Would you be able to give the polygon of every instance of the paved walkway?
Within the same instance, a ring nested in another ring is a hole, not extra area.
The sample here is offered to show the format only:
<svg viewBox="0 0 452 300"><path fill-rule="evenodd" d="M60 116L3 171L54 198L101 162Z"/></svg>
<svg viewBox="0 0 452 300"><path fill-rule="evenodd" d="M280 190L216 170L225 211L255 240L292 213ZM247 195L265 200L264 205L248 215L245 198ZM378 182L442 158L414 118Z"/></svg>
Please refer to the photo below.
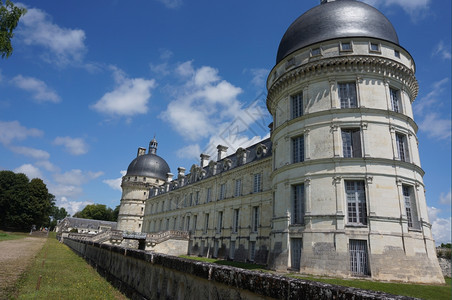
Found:
<svg viewBox="0 0 452 300"><path fill-rule="evenodd" d="M27 237L22 239L4 241L0 242L0 299L6 299L8 290L12 288L19 277L31 262L38 252L43 246L47 238Z"/></svg>

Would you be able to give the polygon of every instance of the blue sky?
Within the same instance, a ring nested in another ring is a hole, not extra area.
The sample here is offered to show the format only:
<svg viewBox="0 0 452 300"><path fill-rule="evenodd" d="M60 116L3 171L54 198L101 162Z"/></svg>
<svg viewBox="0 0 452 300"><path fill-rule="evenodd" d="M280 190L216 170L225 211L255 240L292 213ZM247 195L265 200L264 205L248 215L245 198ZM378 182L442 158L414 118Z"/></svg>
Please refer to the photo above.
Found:
<svg viewBox="0 0 452 300"><path fill-rule="evenodd" d="M57 205L65 207L71 214L91 203L101 203L114 208L121 201L120 180L129 163L135 158L138 147L147 147L154 134L159 142L158 154L168 161L173 174L181 165L188 170L193 163L198 163L200 152L214 153L217 144L228 144L231 152L239 146L245 146L268 136L268 123L272 122L265 107L265 80L275 61L278 44L288 26L302 13L318 4L318 0L256 1L237 1L137 0L128 2L111 0L83 1L32 0L20 2L29 10L20 22L13 40L14 53L11 57L0 61L0 169L22 172L29 176L42 178L57 199ZM419 126L418 137L430 216L436 242L446 242L451 240L451 6L450 0L367 0L388 16L399 36L400 44L412 54L416 63L420 92L414 103L415 120ZM237 131L229 132L231 124Z"/></svg>

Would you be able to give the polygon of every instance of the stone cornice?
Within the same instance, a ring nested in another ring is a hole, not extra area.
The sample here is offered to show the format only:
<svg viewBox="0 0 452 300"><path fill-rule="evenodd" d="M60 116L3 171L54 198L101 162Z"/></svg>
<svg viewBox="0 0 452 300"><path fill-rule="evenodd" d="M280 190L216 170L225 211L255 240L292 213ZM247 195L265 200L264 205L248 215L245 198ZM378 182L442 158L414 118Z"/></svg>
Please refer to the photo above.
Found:
<svg viewBox="0 0 452 300"><path fill-rule="evenodd" d="M273 100L283 91L293 84L299 81L311 77L324 76L330 73L339 73L358 74L363 75L367 73L375 73L390 78L395 78L404 83L410 95L410 98L414 100L417 96L419 87L413 71L403 64L388 58L362 55L351 55L346 56L327 58L311 62L301 65L282 74L274 81L268 91L267 100L267 107L270 112L274 111Z"/></svg>

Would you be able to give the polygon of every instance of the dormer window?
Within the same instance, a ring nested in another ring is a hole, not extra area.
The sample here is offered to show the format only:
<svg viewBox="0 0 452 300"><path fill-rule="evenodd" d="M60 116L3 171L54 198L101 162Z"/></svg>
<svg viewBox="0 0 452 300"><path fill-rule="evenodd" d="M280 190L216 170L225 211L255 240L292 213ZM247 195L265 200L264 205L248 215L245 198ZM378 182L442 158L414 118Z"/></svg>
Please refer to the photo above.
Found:
<svg viewBox="0 0 452 300"><path fill-rule="evenodd" d="M400 52L398 50L394 50L394 55L395 57L400 58Z"/></svg>
<svg viewBox="0 0 452 300"><path fill-rule="evenodd" d="M380 48L380 44L376 43L372 43L372 41L369 45L369 48L370 52L381 52Z"/></svg>
<svg viewBox="0 0 452 300"><path fill-rule="evenodd" d="M349 52L353 50L352 47L352 43L350 42L341 42L340 45L340 51L349 51Z"/></svg>
<svg viewBox="0 0 452 300"><path fill-rule="evenodd" d="M321 54L321 50L320 47L315 48L311 49L311 57L318 56L322 55Z"/></svg>

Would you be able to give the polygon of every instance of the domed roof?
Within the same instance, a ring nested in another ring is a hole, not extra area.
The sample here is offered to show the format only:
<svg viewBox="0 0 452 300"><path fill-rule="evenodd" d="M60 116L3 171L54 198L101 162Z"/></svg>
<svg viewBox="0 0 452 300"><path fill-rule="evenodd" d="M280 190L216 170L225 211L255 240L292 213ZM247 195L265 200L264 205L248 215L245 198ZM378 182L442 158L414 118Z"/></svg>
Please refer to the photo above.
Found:
<svg viewBox="0 0 452 300"><path fill-rule="evenodd" d="M127 170L126 176L142 176L151 177L163 180L167 180L167 174L171 171L166 161L162 158L155 154L149 153L147 154L141 155L135 158L130 164Z"/></svg>
<svg viewBox="0 0 452 300"><path fill-rule="evenodd" d="M276 64L278 64L283 58L297 50L316 43L337 38L358 37L366 37L375 38L391 42L398 45L399 41L396 31L388 19L380 12L371 6L359 1L351 0L337 0L324 3L311 9L296 19L289 27L281 40L278 50Z"/></svg>

